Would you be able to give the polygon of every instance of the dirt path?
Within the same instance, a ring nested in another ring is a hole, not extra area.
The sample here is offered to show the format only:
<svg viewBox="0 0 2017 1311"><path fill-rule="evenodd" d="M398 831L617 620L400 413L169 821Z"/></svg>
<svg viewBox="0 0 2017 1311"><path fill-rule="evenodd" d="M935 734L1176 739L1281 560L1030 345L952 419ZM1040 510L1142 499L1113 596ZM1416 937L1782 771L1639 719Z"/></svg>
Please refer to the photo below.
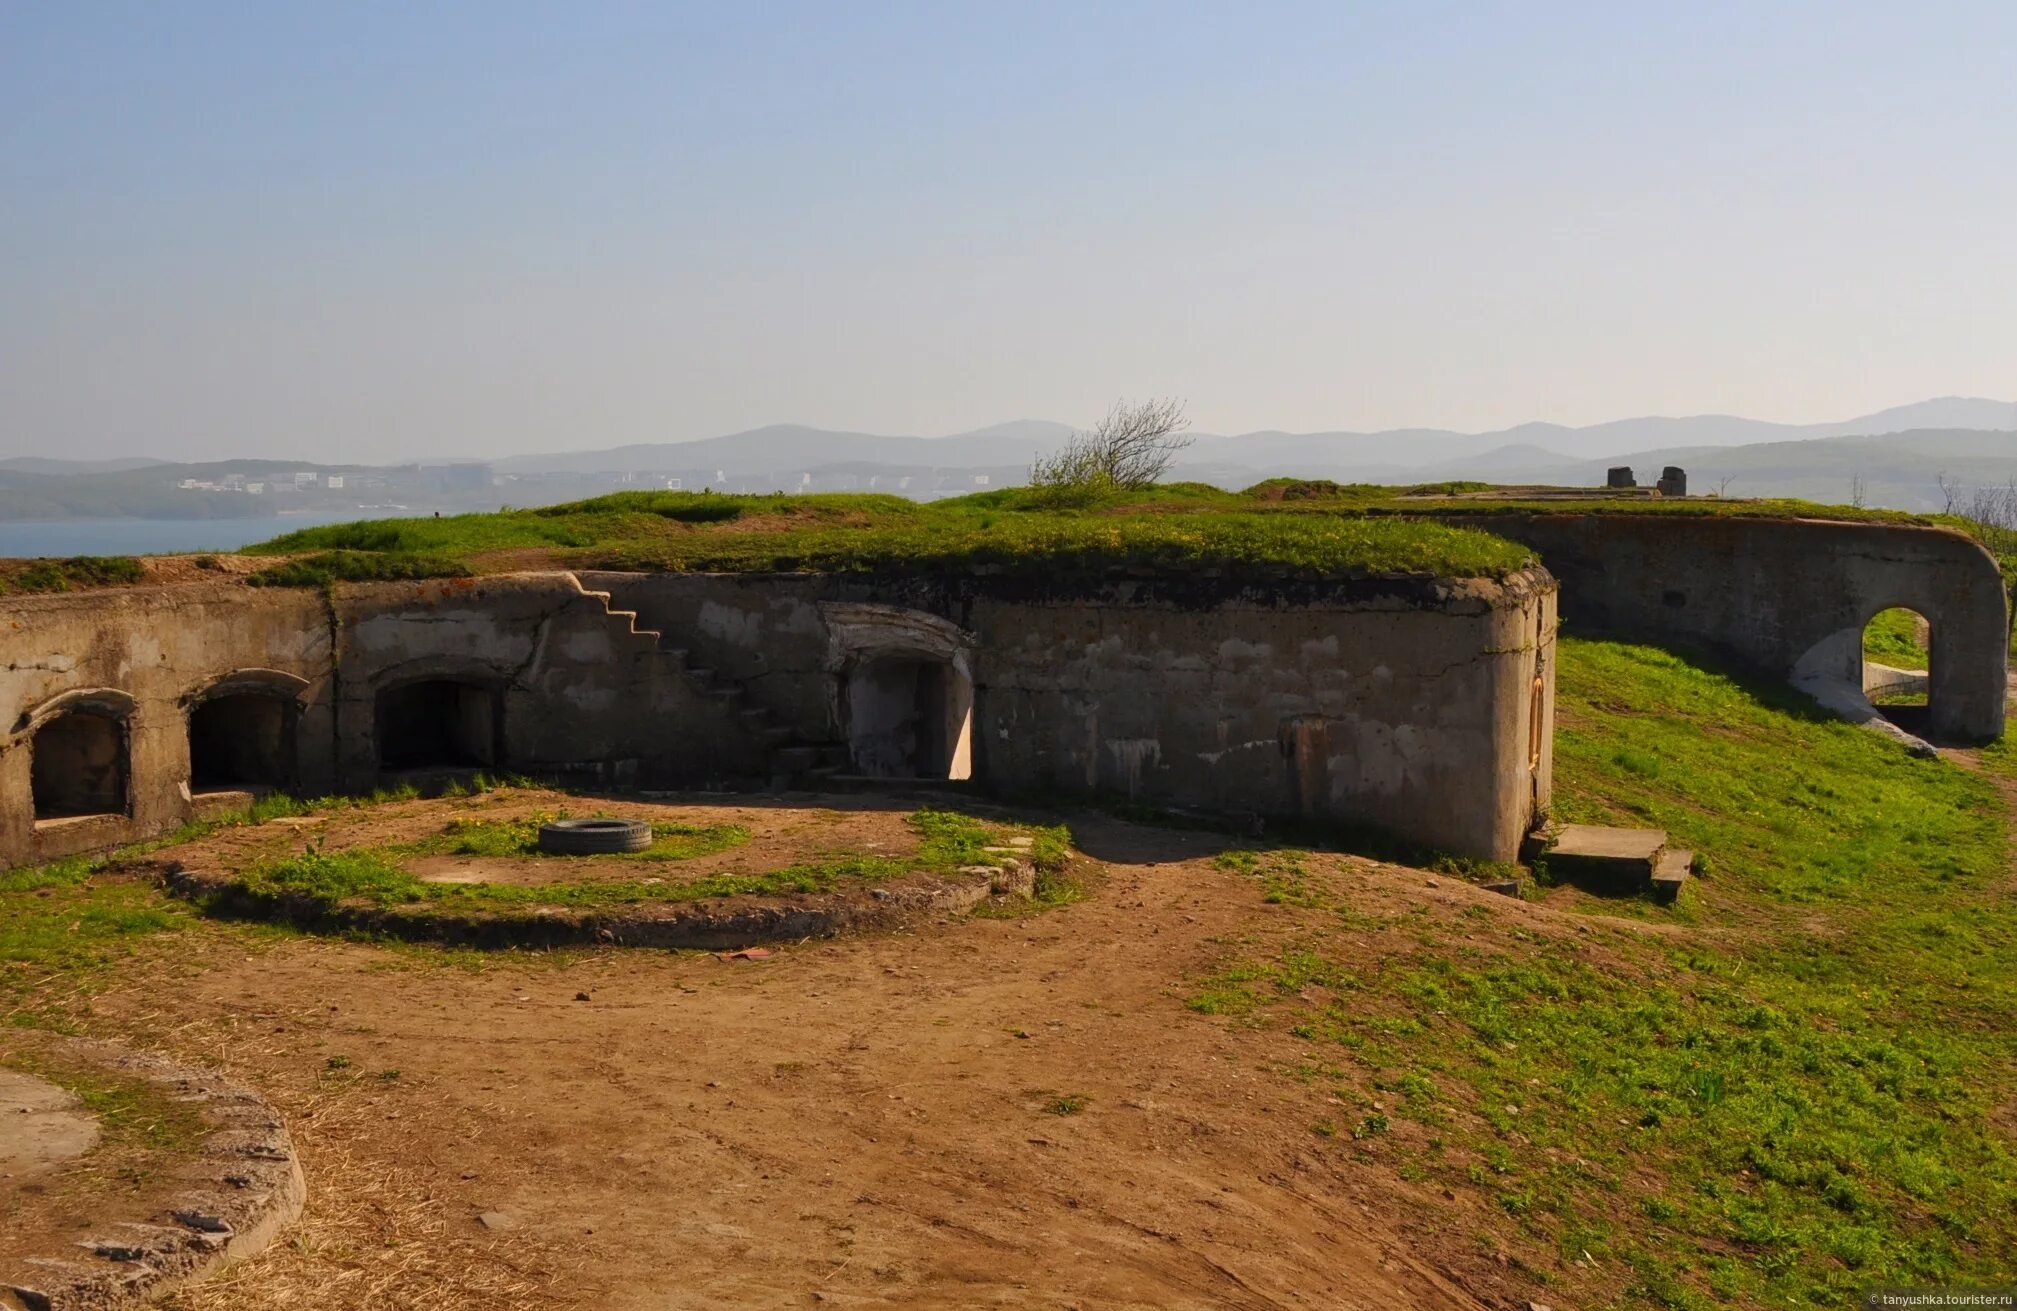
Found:
<svg viewBox="0 0 2017 1311"><path fill-rule="evenodd" d="M929 924L912 933L793 947L762 963L617 950L549 962L450 968L423 954L284 936L248 950L244 935L205 929L177 962L162 962L97 1001L105 1025L225 1069L262 1089L288 1117L310 1181L309 1209L292 1240L169 1304L184 1311L353 1305L442 1308L527 1305L627 1308L866 1306L1459 1308L1516 1305L1534 1286L1486 1254L1459 1202L1422 1196L1390 1171L1310 1132L1323 1093L1284 1082L1248 1040L1183 1008L1181 986L1273 921L1254 883L1212 866L1219 839L1080 818L1075 826L1110 872L1088 901L1028 919ZM1389 896L1487 898L1473 888L1425 895L1420 871L1391 870Z"/></svg>

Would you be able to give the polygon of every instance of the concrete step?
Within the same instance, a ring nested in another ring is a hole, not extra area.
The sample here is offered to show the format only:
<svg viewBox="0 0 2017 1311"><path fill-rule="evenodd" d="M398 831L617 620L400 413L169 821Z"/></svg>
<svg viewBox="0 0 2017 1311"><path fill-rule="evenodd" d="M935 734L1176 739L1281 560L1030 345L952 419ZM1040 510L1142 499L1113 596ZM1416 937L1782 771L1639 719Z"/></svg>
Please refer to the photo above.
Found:
<svg viewBox="0 0 2017 1311"><path fill-rule="evenodd" d="M1570 824L1551 833L1542 856L1555 876L1627 890L1642 890L1649 885L1657 861L1666 845L1668 835L1662 830Z"/></svg>
<svg viewBox="0 0 2017 1311"><path fill-rule="evenodd" d="M818 749L808 746L790 746L776 749L771 752L770 761L773 774L781 773L795 775L812 770L820 763Z"/></svg>
<svg viewBox="0 0 2017 1311"><path fill-rule="evenodd" d="M1668 848L1661 852L1651 873L1651 890L1657 900L1671 902L1677 899L1690 876L1695 853L1686 849Z"/></svg>

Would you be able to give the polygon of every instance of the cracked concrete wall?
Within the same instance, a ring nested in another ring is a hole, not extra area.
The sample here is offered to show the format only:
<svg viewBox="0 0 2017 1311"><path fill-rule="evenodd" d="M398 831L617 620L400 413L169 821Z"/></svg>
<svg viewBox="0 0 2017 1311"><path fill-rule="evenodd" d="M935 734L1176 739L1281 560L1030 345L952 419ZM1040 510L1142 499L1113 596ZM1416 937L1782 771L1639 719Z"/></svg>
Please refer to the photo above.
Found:
<svg viewBox="0 0 2017 1311"><path fill-rule="evenodd" d="M378 688L423 677L469 678L497 691L503 712L501 768L566 774L590 782L691 784L763 774L768 761L729 701L694 686L678 660L562 572L477 579L342 586L331 595L300 589L254 589L226 582L0 599L0 712L9 716L0 747L0 866L39 862L156 835L192 818L202 807L190 789L188 714L208 691L257 686L275 689L295 705L296 786L305 795L370 788L379 781L374 702ZM128 813L35 822L30 771L34 730L69 697L98 690L117 701L131 747Z"/></svg>
<svg viewBox="0 0 2017 1311"><path fill-rule="evenodd" d="M430 678L466 681L493 691L501 714L499 766L606 783L693 783L764 774L770 750L748 704L801 743L841 742L839 684L821 602L856 600L934 614L974 638L973 773L1000 791L1101 789L1177 806L1377 824L1427 844L1475 856L1509 859L1535 807L1546 803L1550 755L1529 759L1532 716L1552 714L1553 581L1538 569L1503 583L1387 580L1318 584L1203 579L1020 583L1002 579L591 575L587 581L669 639L641 631L565 572L341 586L328 593L209 583L0 599L0 703L13 727L0 745L0 865L43 860L161 833L199 812L189 788L188 713L206 694L255 686L283 694L297 707L297 773L302 791L365 790L380 781L375 707L380 690ZM29 761L35 727L78 695L121 716L130 742L130 813L34 822ZM730 684L695 680L679 647Z"/></svg>
<svg viewBox="0 0 2017 1311"><path fill-rule="evenodd" d="M1555 603L1553 579L1536 569L1502 583L1243 584L1236 580L1032 584L999 579L889 579L591 573L583 579L709 666L743 682L749 696L805 742L845 740L820 602L851 601L914 607L952 622L974 635L973 778L995 791L1100 791L1211 811L1375 824L1432 847L1507 860L1551 789Z"/></svg>
<svg viewBox="0 0 2017 1311"><path fill-rule="evenodd" d="M1916 610L1931 623L1929 716L1934 737L1982 742L2002 736L2007 683L2009 620L2004 580L1993 556L1965 534L1947 528L1697 515L1480 514L1466 523L1532 547L1561 584L1563 617L1572 630L1707 646L1772 675L1793 679L1817 676L1861 688L1862 629L1877 612L1894 606Z"/></svg>
<svg viewBox="0 0 2017 1311"><path fill-rule="evenodd" d="M320 595L288 591L257 592L239 585L221 583L0 598L0 713L8 717L0 748L0 865L35 863L163 832L191 817L187 720L190 706L222 677L244 671L268 671L304 681L297 730L305 782L329 790L332 723L327 695L329 631ZM125 715L129 756L129 813L34 822L30 762L37 720L71 694L106 688L132 698Z"/></svg>
<svg viewBox="0 0 2017 1311"><path fill-rule="evenodd" d="M379 771L375 710L380 690L421 680L452 679L492 689L501 698L500 765L505 769L569 773L607 783L698 784L763 773L765 757L737 719L733 704L694 687L678 657L649 634L638 633L566 573L532 573L410 583L361 584L338 589L334 605L338 631L337 776L341 787L357 790L371 786Z"/></svg>
<svg viewBox="0 0 2017 1311"><path fill-rule="evenodd" d="M1347 598L1300 606L1272 602L1268 589L1235 590L1207 607L1116 595L1078 604L1016 598L979 602L970 611L977 642L976 774L1002 786L1101 791L1179 807L1376 826L1424 845L1485 859L1512 860L1534 815L1548 800L1552 760L1545 723L1539 759L1530 758L1531 715L1552 716L1553 580L1534 570L1502 584L1477 581L1443 584L1435 596Z"/></svg>
<svg viewBox="0 0 2017 1311"><path fill-rule="evenodd" d="M663 632L668 645L687 650L693 663L713 670L741 687L751 704L768 710L778 723L793 727L805 741L838 741L840 733L831 691L822 675L829 637L817 603L851 594L843 580L813 575L653 574L584 570L579 575L585 588L610 593L612 607L637 612L639 626Z"/></svg>

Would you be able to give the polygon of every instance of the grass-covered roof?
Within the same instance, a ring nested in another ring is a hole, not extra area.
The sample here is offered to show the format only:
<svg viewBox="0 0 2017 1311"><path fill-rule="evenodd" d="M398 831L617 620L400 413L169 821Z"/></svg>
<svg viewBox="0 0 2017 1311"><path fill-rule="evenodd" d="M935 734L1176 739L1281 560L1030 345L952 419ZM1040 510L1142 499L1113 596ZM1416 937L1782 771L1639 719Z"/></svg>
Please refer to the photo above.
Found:
<svg viewBox="0 0 2017 1311"><path fill-rule="evenodd" d="M549 567L689 571L921 573L950 571L1039 576L1127 571L1251 574L1264 577L1345 578L1386 575L1500 578L1533 562L1530 550L1450 519L1507 510L1544 513L1706 514L1930 522L1897 512L1850 510L1785 501L1657 500L1475 500L1462 497L1475 483L1410 489L1276 479L1239 493L1190 483L1094 494L1015 487L929 503L878 494L736 495L678 491L627 492L537 509L349 523L303 529L245 549L248 555L291 557L262 570L260 581L282 585L349 579L424 577Z"/></svg>

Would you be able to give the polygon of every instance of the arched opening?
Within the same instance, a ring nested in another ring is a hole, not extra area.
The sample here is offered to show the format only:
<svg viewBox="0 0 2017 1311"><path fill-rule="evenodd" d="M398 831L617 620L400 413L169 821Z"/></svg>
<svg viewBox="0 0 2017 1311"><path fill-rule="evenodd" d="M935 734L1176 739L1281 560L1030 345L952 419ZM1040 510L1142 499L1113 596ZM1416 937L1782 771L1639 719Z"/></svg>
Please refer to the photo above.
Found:
<svg viewBox="0 0 2017 1311"><path fill-rule="evenodd" d="M212 696L194 706L189 717L190 782L193 791L290 789L295 783L297 704L293 697L267 691L239 691Z"/></svg>
<svg viewBox="0 0 2017 1311"><path fill-rule="evenodd" d="M499 764L502 718L499 694L490 687L454 679L429 679L388 687L377 693L375 727L380 769L386 771L491 767Z"/></svg>
<svg viewBox="0 0 2017 1311"><path fill-rule="evenodd" d="M850 756L857 772L874 777L895 778L968 779L971 774L971 728L972 692L970 679L955 662L906 654L864 659L853 665L845 677Z"/></svg>
<svg viewBox="0 0 2017 1311"><path fill-rule="evenodd" d="M1895 607L1880 611L1866 623L1862 633L1862 667L1861 684L1865 697L1890 720L1921 736L1926 732L1933 642L1931 626L1924 616L1910 609Z"/></svg>
<svg viewBox="0 0 2017 1311"><path fill-rule="evenodd" d="M129 801L129 752L127 726L123 717L82 706L49 718L35 730L31 745L31 788L35 819L127 813Z"/></svg>

